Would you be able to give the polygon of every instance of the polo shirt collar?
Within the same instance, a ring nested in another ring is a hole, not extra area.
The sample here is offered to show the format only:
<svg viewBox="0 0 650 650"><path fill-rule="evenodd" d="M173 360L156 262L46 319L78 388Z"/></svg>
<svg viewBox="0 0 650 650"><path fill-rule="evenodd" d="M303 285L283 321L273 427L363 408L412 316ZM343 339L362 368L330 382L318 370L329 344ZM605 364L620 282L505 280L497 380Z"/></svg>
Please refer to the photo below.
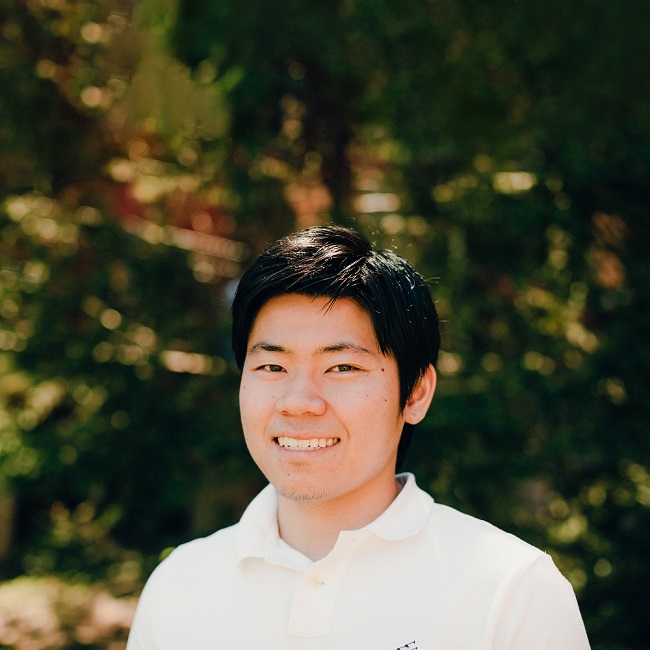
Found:
<svg viewBox="0 0 650 650"><path fill-rule="evenodd" d="M397 475L398 481L403 485L402 489L396 498L380 516L363 528L378 537L390 541L404 539L418 534L427 522L433 506L433 499L427 494L418 488L414 477L410 472Z"/></svg>
<svg viewBox="0 0 650 650"><path fill-rule="evenodd" d="M236 550L239 561L249 558L263 558L273 563L305 569L311 562L305 556L289 546L280 538L277 524L278 496L272 485L268 485L255 497L243 514L238 527ZM424 526L430 514L433 504L433 499L417 487L414 476L409 473L398 474L397 478L403 486L397 497L379 517L358 531L353 531L355 535L363 531L388 541L404 539L416 535ZM348 535L352 531L342 531L341 537Z"/></svg>
<svg viewBox="0 0 650 650"><path fill-rule="evenodd" d="M279 546L280 540L277 520L278 504L278 496L274 487L269 484L254 498L244 512L240 520L237 531L236 552L239 560L256 557L265 558L275 549Z"/></svg>

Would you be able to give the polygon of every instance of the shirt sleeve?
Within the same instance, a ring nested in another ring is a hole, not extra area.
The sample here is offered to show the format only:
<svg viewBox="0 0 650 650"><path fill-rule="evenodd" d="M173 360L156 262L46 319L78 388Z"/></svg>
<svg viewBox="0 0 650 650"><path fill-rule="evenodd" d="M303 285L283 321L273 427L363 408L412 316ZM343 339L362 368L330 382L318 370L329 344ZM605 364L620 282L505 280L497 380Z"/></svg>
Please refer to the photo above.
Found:
<svg viewBox="0 0 650 650"><path fill-rule="evenodd" d="M513 587L500 610L493 645L494 650L589 650L589 643L573 588L555 566L550 556L545 554L539 557L524 573L521 578Z"/></svg>
<svg viewBox="0 0 650 650"><path fill-rule="evenodd" d="M160 573L157 569L150 577L145 586L141 596L138 602L132 626L129 635L127 643L126 650L161 650L162 647L156 639L157 631L155 623L156 601L163 586L159 584L162 578Z"/></svg>

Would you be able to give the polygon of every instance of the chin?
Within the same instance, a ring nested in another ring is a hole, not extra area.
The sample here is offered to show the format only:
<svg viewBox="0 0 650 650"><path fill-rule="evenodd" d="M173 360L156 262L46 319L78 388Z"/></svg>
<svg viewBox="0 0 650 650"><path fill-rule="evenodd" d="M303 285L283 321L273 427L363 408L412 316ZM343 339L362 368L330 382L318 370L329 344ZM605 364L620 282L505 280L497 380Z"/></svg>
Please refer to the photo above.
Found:
<svg viewBox="0 0 650 650"><path fill-rule="evenodd" d="M313 502L322 501L327 498L327 492L324 488L315 486L301 486L286 484L285 485L275 484L275 487L280 497L297 502Z"/></svg>

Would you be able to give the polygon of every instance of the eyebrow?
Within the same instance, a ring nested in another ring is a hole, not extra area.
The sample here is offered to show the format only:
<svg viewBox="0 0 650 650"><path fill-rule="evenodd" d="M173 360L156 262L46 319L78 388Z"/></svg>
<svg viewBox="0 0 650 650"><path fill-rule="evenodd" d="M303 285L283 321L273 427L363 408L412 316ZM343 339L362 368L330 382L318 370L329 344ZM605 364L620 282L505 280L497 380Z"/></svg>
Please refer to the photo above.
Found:
<svg viewBox="0 0 650 650"><path fill-rule="evenodd" d="M324 346L317 350L317 354L322 354L340 352L349 352L357 354L369 355L373 355L373 352L358 344L346 341L339 342ZM254 354L260 352L273 352L291 354L290 350L280 345L265 341L261 341L254 344L247 350L247 354Z"/></svg>
<svg viewBox="0 0 650 650"><path fill-rule="evenodd" d="M324 347L319 350L319 352L327 353L334 352L343 352L348 351L348 352L371 355L373 354L370 350L358 344L351 342L344 341L338 343L329 345Z"/></svg>
<svg viewBox="0 0 650 650"><path fill-rule="evenodd" d="M277 352L284 353L288 352L287 349L282 346L264 341L253 344L247 351L247 354L253 354L259 352Z"/></svg>

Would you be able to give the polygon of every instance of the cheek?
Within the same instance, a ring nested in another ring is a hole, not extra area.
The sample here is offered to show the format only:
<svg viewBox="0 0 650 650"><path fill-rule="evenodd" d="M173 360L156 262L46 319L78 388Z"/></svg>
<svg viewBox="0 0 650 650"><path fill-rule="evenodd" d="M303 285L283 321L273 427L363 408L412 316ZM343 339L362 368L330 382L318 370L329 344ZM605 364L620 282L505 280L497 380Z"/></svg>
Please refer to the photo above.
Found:
<svg viewBox="0 0 650 650"><path fill-rule="evenodd" d="M239 397L239 402L240 418L245 427L247 425L259 426L264 420L268 419L275 403L274 390L262 390L253 382L249 382L240 384Z"/></svg>
<svg viewBox="0 0 650 650"><path fill-rule="evenodd" d="M260 393L259 389L255 390L255 385L254 381L251 385L250 381L240 384L239 393L239 398L240 404L244 404L249 403L254 401L254 395Z"/></svg>
<svg viewBox="0 0 650 650"><path fill-rule="evenodd" d="M240 387L239 396L239 400L240 414L242 422L249 421L254 418L255 410L253 407L253 401L251 394L251 392L246 384L242 384Z"/></svg>

